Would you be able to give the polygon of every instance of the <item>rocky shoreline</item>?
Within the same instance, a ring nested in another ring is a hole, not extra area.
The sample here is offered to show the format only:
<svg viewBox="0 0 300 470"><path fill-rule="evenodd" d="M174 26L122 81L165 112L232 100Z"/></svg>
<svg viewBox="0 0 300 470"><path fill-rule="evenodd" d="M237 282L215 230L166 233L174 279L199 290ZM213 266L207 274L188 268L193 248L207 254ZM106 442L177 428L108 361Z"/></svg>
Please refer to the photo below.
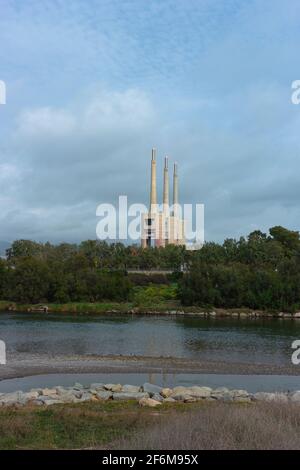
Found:
<svg viewBox="0 0 300 470"><path fill-rule="evenodd" d="M146 406L155 407L165 403L191 403L199 401L213 401L217 400L229 402L244 403L251 403L257 401L277 402L284 403L292 402L300 404L300 390L292 392L259 392L252 394L245 390L231 390L225 387L221 387L214 389L204 386L191 386L189 387L179 386L172 388L165 388L148 383L138 386L131 385L111 384L94 383L88 386L84 386L80 383L76 383L71 387L67 387L57 386L53 388L38 388L32 389L28 392L19 391L0 394L0 406L13 406L17 407L29 404L40 406L49 406L57 404L61 404L80 403L88 401L122 401L133 400L138 402L140 406Z"/></svg>

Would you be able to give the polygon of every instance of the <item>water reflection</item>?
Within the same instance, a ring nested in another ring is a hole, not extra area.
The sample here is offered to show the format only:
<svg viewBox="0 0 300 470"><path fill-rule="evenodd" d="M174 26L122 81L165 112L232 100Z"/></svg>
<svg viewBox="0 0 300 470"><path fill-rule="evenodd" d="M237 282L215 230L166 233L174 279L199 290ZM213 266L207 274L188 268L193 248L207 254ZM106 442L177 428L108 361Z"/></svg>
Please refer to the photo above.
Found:
<svg viewBox="0 0 300 470"><path fill-rule="evenodd" d="M300 338L300 322L276 319L250 319L214 318L135 316L122 315L89 317L83 316L8 313L0 314L0 338L6 342L8 353L57 354L139 355L148 356L182 357L194 359L231 360L240 362L290 364L292 340Z"/></svg>

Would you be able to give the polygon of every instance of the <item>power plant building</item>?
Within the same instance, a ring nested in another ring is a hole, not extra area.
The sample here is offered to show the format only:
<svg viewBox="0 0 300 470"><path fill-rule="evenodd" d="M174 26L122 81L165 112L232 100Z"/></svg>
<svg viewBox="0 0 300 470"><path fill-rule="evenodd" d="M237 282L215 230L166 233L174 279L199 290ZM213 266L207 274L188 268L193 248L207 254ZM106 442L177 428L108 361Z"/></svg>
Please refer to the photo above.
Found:
<svg viewBox="0 0 300 470"><path fill-rule="evenodd" d="M164 247L170 244L177 245L185 245L184 224L181 211L181 207L178 200L178 174L177 163L174 164L173 175L173 202L171 208L169 202L169 180L168 157L165 157L163 179L163 202L161 206L157 204L157 183L156 160L156 150L152 148L151 171L150 200L149 212L142 214L141 227L141 239L142 247Z"/></svg>

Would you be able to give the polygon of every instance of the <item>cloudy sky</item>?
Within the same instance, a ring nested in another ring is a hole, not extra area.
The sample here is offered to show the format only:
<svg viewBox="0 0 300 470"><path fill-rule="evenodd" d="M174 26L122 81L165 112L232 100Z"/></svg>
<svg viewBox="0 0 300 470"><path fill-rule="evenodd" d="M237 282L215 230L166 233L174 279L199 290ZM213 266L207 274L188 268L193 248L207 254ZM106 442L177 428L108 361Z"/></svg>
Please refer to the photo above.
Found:
<svg viewBox="0 0 300 470"><path fill-rule="evenodd" d="M75 241L95 237L97 204L105 202L116 203L120 194L127 194L130 202L148 203L150 153L153 146L157 147L159 171L165 153L179 165L181 203L205 203L205 239L220 241L227 237L238 237L257 228L265 230L279 224L298 231L300 224L300 138L300 107L291 103L291 83L300 78L299 57L300 33L300 2L296 0L109 0L0 0L0 77L7 85L7 105L0 105L0 241L27 238L43 241Z"/></svg>

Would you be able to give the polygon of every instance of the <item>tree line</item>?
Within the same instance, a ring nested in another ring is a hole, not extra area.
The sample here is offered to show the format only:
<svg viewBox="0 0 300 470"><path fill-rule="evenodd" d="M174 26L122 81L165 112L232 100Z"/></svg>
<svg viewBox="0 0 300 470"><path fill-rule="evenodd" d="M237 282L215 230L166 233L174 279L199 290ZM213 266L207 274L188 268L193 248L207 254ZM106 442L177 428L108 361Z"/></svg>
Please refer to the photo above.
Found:
<svg viewBox="0 0 300 470"><path fill-rule="evenodd" d="M246 238L242 237L238 240L228 239L221 245L213 243L208 243L199 251L195 254L189 268L189 272L181 280L179 288L179 297L183 305L197 305L230 308L247 307L253 309L264 309L288 311L294 311L300 309L300 249L299 232L287 230L279 225L270 229L268 235L258 230L253 232Z"/></svg>
<svg viewBox="0 0 300 470"><path fill-rule="evenodd" d="M0 299L24 303L51 302L55 303L78 302L92 302L108 300L121 302L130 300L135 286L144 282L164 283L176 280L177 288L177 298L184 305L213 306L227 308L247 307L255 309L295 310L300 308L300 244L299 233L277 226L271 228L267 234L257 230L238 240L228 238L221 244L211 242L205 243L201 250L189 251L182 247L170 245L164 248L151 248L143 249L137 246L127 246L120 243L111 244L98 240L87 240L77 245L64 243L57 245L26 240L15 241L7 251L5 259L0 259ZM147 276L147 281L141 276L128 276L128 269L169 269L176 273L170 281L162 277L160 281L154 276Z"/></svg>
<svg viewBox="0 0 300 470"><path fill-rule="evenodd" d="M6 259L0 259L0 299L24 303L32 303L49 302L53 303L110 301L127 301L131 299L134 285L142 285L152 280L156 283L164 283L166 279L162 276L127 275L127 269L147 270L156 269L165 269L179 271L185 259L185 247L170 246L166 248L143 249L137 246L129 246L119 243L110 244L99 240L90 240L84 241L78 245L65 243L57 245L49 243L40 243L29 240L16 240L6 252Z"/></svg>

